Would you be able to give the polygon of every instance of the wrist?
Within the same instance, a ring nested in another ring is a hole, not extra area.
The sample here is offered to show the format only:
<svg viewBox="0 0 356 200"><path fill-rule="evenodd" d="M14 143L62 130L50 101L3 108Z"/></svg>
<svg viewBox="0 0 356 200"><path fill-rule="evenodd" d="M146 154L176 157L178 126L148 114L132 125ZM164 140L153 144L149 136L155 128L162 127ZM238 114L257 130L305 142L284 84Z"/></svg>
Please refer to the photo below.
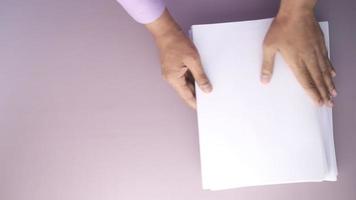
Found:
<svg viewBox="0 0 356 200"><path fill-rule="evenodd" d="M298 19L298 18L314 16L314 9L316 2L316 0L281 0L280 7L277 16L277 18L291 19Z"/></svg>
<svg viewBox="0 0 356 200"><path fill-rule="evenodd" d="M171 15L169 14L168 10L165 10L164 12L158 19L151 23L145 25L146 27L156 40L159 40L175 33L180 32L181 32L181 28L180 27L175 21Z"/></svg>

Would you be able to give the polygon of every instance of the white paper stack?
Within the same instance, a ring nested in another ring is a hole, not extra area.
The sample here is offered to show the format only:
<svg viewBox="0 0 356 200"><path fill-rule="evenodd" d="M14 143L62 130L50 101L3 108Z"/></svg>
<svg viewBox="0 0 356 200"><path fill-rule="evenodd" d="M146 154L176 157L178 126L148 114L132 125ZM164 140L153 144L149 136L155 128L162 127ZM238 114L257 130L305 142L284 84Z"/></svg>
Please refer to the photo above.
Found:
<svg viewBox="0 0 356 200"><path fill-rule="evenodd" d="M260 84L260 71L262 60L262 43L272 19L265 19L261 20L201 25L192 25L192 34L193 40L200 54L204 68L213 86L213 92L208 94L203 93L197 86L197 105L200 149L203 189L218 190L240 187L299 182L335 181L337 176L337 170L333 138L332 109L325 107L317 107L306 94L280 55L276 56L274 72L271 82L267 85ZM327 47L329 43L328 22L320 23L325 36Z"/></svg>

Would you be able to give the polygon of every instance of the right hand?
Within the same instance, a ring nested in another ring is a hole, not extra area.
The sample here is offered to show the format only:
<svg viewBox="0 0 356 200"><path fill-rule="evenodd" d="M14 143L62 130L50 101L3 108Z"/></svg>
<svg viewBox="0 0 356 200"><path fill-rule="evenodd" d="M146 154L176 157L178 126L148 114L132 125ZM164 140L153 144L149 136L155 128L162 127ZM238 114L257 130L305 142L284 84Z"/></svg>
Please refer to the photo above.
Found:
<svg viewBox="0 0 356 200"><path fill-rule="evenodd" d="M196 103L194 81L196 81L200 88L205 92L211 92L212 87L203 69L198 52L196 48L189 38L187 38L183 32L166 10L161 17L152 23L146 25L149 31L153 34L160 52L161 63L162 67L162 77L176 90L179 95L188 105L194 109L196 108Z"/></svg>

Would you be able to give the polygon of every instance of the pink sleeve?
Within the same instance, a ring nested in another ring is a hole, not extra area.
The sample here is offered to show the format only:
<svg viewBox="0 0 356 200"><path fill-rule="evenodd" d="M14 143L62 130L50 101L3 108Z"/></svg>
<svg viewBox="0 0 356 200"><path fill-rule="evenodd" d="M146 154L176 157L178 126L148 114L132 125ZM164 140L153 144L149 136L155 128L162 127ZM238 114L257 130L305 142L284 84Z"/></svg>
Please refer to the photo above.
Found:
<svg viewBox="0 0 356 200"><path fill-rule="evenodd" d="M152 22L161 16L165 8L165 6L163 2L163 0L117 0L124 8L137 22L145 24Z"/></svg>

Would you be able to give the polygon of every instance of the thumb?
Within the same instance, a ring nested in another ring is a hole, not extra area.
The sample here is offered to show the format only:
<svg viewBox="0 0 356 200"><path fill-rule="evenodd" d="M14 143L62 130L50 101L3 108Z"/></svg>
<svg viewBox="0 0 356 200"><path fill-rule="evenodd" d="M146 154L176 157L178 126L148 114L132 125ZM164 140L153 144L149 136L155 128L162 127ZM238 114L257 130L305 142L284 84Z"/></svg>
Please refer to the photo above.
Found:
<svg viewBox="0 0 356 200"><path fill-rule="evenodd" d="M212 86L209 80L204 71L199 57L197 58L191 58L186 61L186 65L191 72L195 80L199 86L204 92L208 93L212 91Z"/></svg>
<svg viewBox="0 0 356 200"><path fill-rule="evenodd" d="M276 52L276 50L269 47L264 47L263 50L263 61L261 71L261 81L263 84L267 84L270 82L273 72L274 64L274 60Z"/></svg>

